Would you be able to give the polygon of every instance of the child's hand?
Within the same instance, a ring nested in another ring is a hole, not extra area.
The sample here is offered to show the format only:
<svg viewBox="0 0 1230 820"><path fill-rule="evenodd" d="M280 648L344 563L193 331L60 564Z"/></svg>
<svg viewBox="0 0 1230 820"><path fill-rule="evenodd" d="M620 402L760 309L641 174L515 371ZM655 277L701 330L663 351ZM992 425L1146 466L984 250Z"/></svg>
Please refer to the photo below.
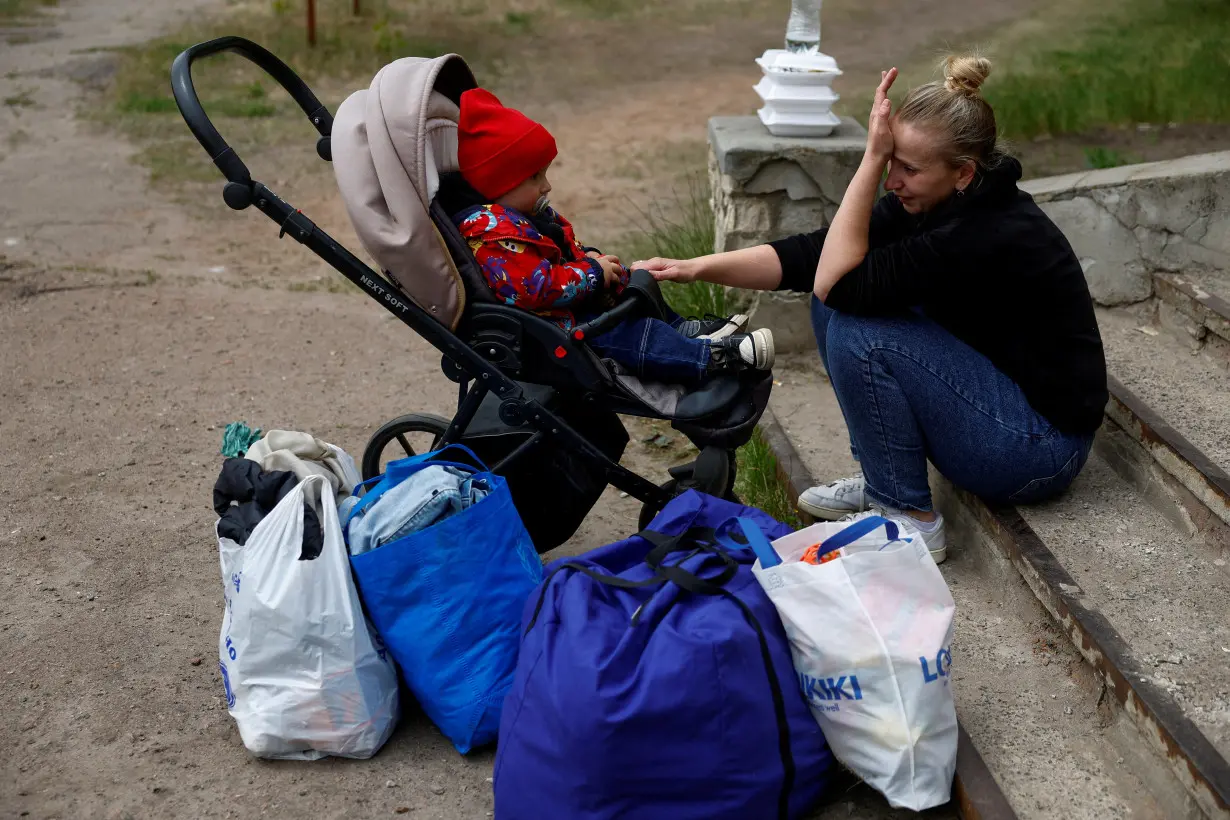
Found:
<svg viewBox="0 0 1230 820"><path fill-rule="evenodd" d="M612 254L603 254L596 251L587 251L586 256L595 260L606 260L618 266L620 265L620 261L618 257Z"/></svg>
<svg viewBox="0 0 1230 820"><path fill-rule="evenodd" d="M627 275L624 269L619 263L617 258L609 255L590 257L595 259L603 270L604 282L607 289L619 286L625 281Z"/></svg>

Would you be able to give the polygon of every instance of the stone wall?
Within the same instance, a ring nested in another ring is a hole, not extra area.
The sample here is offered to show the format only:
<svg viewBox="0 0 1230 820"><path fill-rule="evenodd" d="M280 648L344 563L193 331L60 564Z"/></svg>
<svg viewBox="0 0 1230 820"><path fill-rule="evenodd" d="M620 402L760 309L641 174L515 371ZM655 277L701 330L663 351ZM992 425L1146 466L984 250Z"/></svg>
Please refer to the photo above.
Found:
<svg viewBox="0 0 1230 820"><path fill-rule="evenodd" d="M1030 180L1020 184L1064 232L1080 259L1094 299L1107 307L1150 299L1153 293L1152 273L1159 271L1190 272L1194 269L1230 270L1230 151L1184 157L1179 159Z"/></svg>

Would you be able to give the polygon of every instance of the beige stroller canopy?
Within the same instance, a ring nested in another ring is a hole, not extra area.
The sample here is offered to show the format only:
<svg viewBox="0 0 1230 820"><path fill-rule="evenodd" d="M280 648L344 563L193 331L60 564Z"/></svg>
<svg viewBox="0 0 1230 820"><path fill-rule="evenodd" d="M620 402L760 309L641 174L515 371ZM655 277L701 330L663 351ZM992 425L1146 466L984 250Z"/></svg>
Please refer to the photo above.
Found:
<svg viewBox="0 0 1230 820"><path fill-rule="evenodd" d="M368 87L349 96L338 109L331 132L332 162L342 198L360 241L379 267L413 300L451 330L456 327L465 308L465 287L447 248L429 214L430 205L437 192L441 173L457 170L457 128L460 94L478 84L463 59L455 54L434 58L402 58L382 68Z"/></svg>

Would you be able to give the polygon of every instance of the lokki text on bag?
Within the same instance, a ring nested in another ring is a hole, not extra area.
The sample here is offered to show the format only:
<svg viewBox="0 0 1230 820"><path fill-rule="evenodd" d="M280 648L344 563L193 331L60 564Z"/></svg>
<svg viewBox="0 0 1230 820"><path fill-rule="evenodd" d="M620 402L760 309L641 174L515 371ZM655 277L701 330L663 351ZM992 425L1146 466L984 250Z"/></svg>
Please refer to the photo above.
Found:
<svg viewBox="0 0 1230 820"><path fill-rule="evenodd" d="M947 677L952 663L951 652L946 646L938 651L934 660L934 673L929 666L929 660L925 657L919 658L923 676L925 683L931 683L941 678Z"/></svg>

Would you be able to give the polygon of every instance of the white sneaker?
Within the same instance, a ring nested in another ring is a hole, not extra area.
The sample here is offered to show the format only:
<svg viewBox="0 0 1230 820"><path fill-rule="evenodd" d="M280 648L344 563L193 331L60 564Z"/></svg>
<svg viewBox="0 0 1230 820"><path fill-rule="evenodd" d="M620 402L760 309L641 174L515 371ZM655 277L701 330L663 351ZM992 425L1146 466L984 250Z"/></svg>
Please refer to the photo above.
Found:
<svg viewBox="0 0 1230 820"><path fill-rule="evenodd" d="M741 337L734 335L727 337L732 341L739 338L737 349L739 356L748 367L758 370L771 370L775 361L775 347L771 329L761 328Z"/></svg>
<svg viewBox="0 0 1230 820"><path fill-rule="evenodd" d="M872 514L877 514L898 524L900 528L910 535L916 535L921 536L932 558L937 565L946 560L946 537L943 516L938 514L934 522L924 522L914 518L904 511L887 508L873 508Z"/></svg>
<svg viewBox="0 0 1230 820"><path fill-rule="evenodd" d="M897 524L901 535L911 537L921 537L936 565L946 560L946 539L943 517L938 515L934 522L923 522L913 518L903 511L875 506L867 511L845 516L839 520L843 523L856 521L872 516L880 516Z"/></svg>
<svg viewBox="0 0 1230 820"><path fill-rule="evenodd" d="M846 516L867 511L869 507L864 491L864 479L861 474L856 476L842 479L827 484L809 488L800 495L797 501L798 508L818 519L833 521L838 520Z"/></svg>

